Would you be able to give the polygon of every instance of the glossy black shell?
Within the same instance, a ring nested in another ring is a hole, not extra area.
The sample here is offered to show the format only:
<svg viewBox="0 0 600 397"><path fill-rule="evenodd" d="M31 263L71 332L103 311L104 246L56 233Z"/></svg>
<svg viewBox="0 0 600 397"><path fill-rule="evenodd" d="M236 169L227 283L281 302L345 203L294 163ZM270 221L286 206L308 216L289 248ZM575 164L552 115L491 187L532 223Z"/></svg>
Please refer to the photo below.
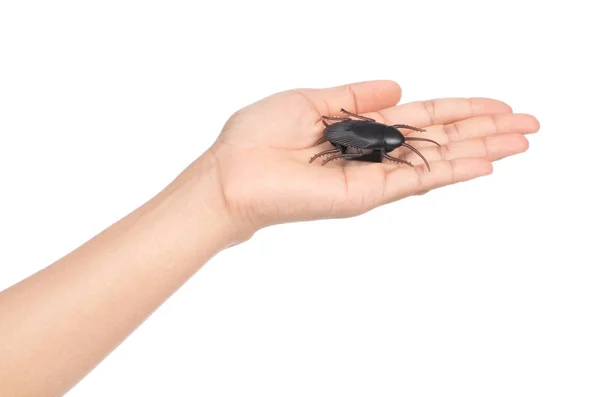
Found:
<svg viewBox="0 0 600 397"><path fill-rule="evenodd" d="M401 132L397 128L380 123L368 121L346 120L329 125L325 128L324 135L327 140L334 145L340 145L346 147L351 147L360 149L381 150L388 152L393 150L400 146L404 143L405 139Z"/></svg>

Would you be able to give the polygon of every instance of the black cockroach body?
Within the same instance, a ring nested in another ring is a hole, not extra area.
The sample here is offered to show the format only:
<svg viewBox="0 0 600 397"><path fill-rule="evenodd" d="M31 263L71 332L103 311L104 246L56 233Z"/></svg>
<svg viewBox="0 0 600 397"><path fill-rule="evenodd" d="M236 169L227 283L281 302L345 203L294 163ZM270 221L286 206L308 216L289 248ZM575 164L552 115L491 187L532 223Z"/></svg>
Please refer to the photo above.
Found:
<svg viewBox="0 0 600 397"><path fill-rule="evenodd" d="M401 124L388 125L377 122L373 119L358 115L342 109L340 111L349 117L337 117L323 116L322 121L325 126L324 134L315 144L315 146L328 140L335 148L323 151L314 155L309 161L310 163L320 156L331 155L322 164L340 158L362 161L381 162L384 158L395 162L413 166L410 162L390 156L388 153L402 146L416 153L424 162L430 171L429 164L422 154L406 141L424 141L433 143L440 146L437 142L429 139L410 136L406 138L398 128L403 128L415 131L424 132L425 130L407 125ZM347 148L354 148L357 153L349 153ZM330 125L326 120L339 121ZM365 150L371 151L365 154ZM360 119L355 120L350 117Z"/></svg>

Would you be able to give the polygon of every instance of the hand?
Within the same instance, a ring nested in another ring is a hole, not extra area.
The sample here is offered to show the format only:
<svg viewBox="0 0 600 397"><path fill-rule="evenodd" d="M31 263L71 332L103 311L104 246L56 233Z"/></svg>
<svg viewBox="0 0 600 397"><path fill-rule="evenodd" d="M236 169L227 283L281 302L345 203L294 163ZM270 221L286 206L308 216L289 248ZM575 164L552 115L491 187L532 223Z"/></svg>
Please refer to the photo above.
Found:
<svg viewBox="0 0 600 397"><path fill-rule="evenodd" d="M451 98L409 103L397 106L401 93L400 87L392 81L373 81L325 89L301 89L282 92L263 99L237 112L227 122L221 134L208 152L216 166L225 208L238 227L244 228L250 235L260 228L277 223L359 215L378 206L440 187L490 174L492 170L491 162L527 150L529 141L522 135L539 130L539 123L533 116L513 113L509 106L496 100L481 98ZM321 166L321 158L309 164L310 157L332 145L327 142L313 148L314 143L324 134L321 116L341 116L340 108L390 124L400 123L422 128L427 132L406 132L405 136L425 137L437 141L442 147L423 142L413 142L432 166L429 173L420 157L402 148L391 154L411 162L415 167L391 163L371 163L337 160Z"/></svg>

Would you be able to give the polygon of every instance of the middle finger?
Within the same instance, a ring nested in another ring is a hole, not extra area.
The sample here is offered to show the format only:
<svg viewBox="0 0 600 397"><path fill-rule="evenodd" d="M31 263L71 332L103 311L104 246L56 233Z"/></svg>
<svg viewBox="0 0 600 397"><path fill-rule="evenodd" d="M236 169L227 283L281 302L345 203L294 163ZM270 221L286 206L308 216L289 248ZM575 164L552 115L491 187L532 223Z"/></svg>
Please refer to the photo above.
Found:
<svg viewBox="0 0 600 397"><path fill-rule="evenodd" d="M527 114L513 114L509 113L505 114L480 116L445 125L435 125L427 128L425 132L417 132L411 131L404 133L406 137L414 137L431 139L442 145L477 138L494 135L505 134L530 134L536 132L539 128L539 123L535 117ZM431 143L415 141L409 140L407 142L416 147L430 147Z"/></svg>

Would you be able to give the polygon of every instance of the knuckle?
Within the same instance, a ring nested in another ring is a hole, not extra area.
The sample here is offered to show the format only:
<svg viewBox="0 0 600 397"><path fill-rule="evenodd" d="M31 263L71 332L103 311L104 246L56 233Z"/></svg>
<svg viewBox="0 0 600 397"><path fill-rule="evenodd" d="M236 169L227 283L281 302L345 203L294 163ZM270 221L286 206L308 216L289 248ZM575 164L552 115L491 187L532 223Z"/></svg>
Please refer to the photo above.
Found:
<svg viewBox="0 0 600 397"><path fill-rule="evenodd" d="M425 110L429 119L429 124L433 126L435 118L436 112L436 101L434 100L427 100L423 102L422 102Z"/></svg>
<svg viewBox="0 0 600 397"><path fill-rule="evenodd" d="M461 133L456 123L452 123L450 124L444 125L443 129L445 133L447 136L448 141L456 140L460 140L461 138Z"/></svg>
<svg viewBox="0 0 600 397"><path fill-rule="evenodd" d="M489 117L492 125L492 127L491 131L494 135L499 133L500 131L498 116L497 115L493 115Z"/></svg>
<svg viewBox="0 0 600 397"><path fill-rule="evenodd" d="M469 114L472 115L476 113L475 111L475 107L472 99L470 98L466 98L466 100L468 111Z"/></svg>
<svg viewBox="0 0 600 397"><path fill-rule="evenodd" d="M481 141L481 149L482 157L487 158L489 158L491 154L488 144L488 142L487 138L483 138L479 141Z"/></svg>
<svg viewBox="0 0 600 397"><path fill-rule="evenodd" d="M444 145L445 146L438 147L437 149L439 156L441 160L448 160L452 158L451 151L448 146Z"/></svg>
<svg viewBox="0 0 600 397"><path fill-rule="evenodd" d="M357 97L352 85L347 85L348 94L349 94L351 101L353 109L352 112L355 113L359 113Z"/></svg>
<svg viewBox="0 0 600 397"><path fill-rule="evenodd" d="M425 171L426 173L424 166L415 166L414 169L417 179L418 190L420 191L428 189L427 188L425 178Z"/></svg>
<svg viewBox="0 0 600 397"><path fill-rule="evenodd" d="M447 163L449 178L449 183L455 183L456 181L456 160L451 160L447 162Z"/></svg>

